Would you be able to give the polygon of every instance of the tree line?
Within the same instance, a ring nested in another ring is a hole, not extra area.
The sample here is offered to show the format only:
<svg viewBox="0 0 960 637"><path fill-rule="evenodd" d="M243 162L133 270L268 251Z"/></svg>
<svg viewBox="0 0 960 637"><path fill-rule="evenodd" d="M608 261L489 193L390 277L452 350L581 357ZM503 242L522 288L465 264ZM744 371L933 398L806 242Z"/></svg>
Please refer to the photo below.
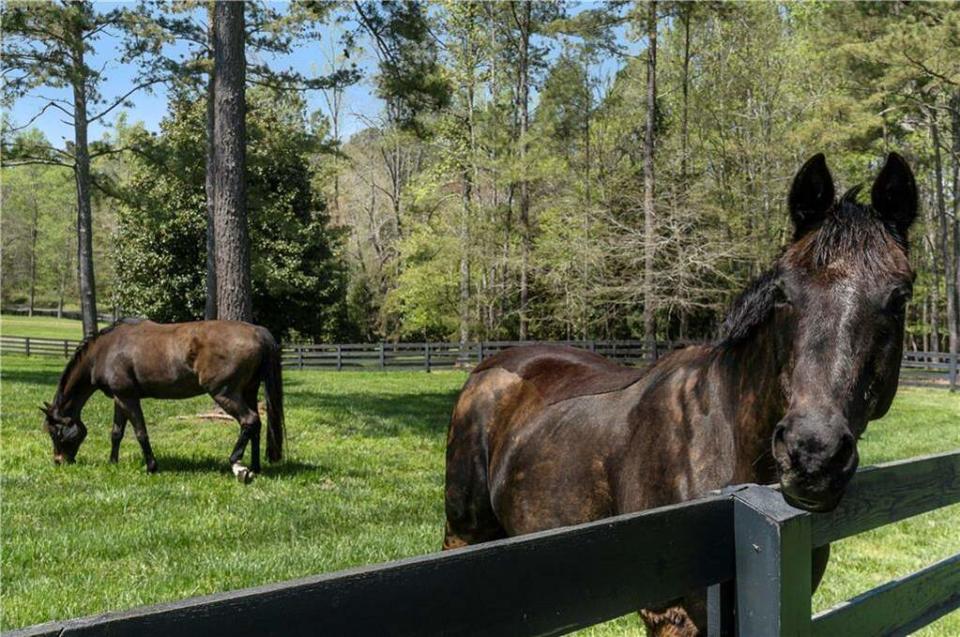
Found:
<svg viewBox="0 0 960 637"><path fill-rule="evenodd" d="M908 315L908 344L926 350L957 348L960 301L960 10L952 3L739 3L609 2L601 5L554 2L397 2L377 3L148 3L135 12L103 11L87 3L5 5L4 66L23 73L5 86L8 101L44 86L80 81L87 104L50 102L81 123L124 106L100 99L95 68L76 65L106 23L128 35L121 53L140 72L141 91L160 81L168 86L167 113L156 135L120 116L104 140L54 149L38 132L4 127L4 301L79 297L85 313L98 292L124 311L164 320L229 317L262 322L286 337L308 340L649 339L712 338L733 295L770 263L789 237L785 195L796 167L815 152L825 152L841 191L872 178L888 150L908 157L922 192L920 228L911 235L911 259L918 275ZM378 59L370 81L382 107L379 116L345 140L346 86L365 78L352 61L363 46ZM322 74L311 77L263 63L264 53L289 51L312 46L324 61ZM318 24L347 24L336 48L318 39ZM164 57L164 42L186 42L192 55L176 60ZM73 181L78 232L71 231L64 207ZM305 96L313 90L323 96L324 112L309 112Z"/></svg>

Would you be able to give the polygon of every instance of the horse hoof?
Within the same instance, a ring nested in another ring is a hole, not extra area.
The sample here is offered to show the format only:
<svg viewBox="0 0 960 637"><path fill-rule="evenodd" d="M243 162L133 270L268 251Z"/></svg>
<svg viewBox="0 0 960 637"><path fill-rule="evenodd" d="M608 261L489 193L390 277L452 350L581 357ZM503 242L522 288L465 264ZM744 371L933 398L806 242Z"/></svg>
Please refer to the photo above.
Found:
<svg viewBox="0 0 960 637"><path fill-rule="evenodd" d="M152 463L147 465L146 470L148 474L153 474L157 473L158 469L158 465L156 463Z"/></svg>
<svg viewBox="0 0 960 637"><path fill-rule="evenodd" d="M256 474L246 467L238 463L232 465L232 471L239 482L246 484L252 482Z"/></svg>

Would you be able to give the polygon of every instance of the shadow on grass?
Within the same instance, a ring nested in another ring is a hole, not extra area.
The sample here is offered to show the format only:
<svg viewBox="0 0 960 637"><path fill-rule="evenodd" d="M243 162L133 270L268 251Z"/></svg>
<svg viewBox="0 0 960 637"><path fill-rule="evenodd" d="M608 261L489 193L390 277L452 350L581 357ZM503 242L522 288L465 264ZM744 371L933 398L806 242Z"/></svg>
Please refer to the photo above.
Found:
<svg viewBox="0 0 960 637"><path fill-rule="evenodd" d="M191 457L158 455L157 459L160 473L217 473L232 476L228 459L211 457ZM264 477L277 476L293 476L318 470L319 465L307 463L296 460L287 460L274 464L264 460L262 463L260 475ZM244 460L244 464L249 463L249 454Z"/></svg>
<svg viewBox="0 0 960 637"><path fill-rule="evenodd" d="M23 370L14 370L4 369L0 376L5 383L21 383L25 384L47 386L50 388L51 394L55 392L61 375L61 371Z"/></svg>
<svg viewBox="0 0 960 637"><path fill-rule="evenodd" d="M458 391L454 390L449 392L414 393L381 397L364 393L349 393L327 394L321 392L308 394L289 394L285 397L286 407L321 411L331 415L341 412L347 412L353 417L349 423L335 423L335 427L342 433L373 437L387 437L409 432L428 437L433 437L446 431Z"/></svg>

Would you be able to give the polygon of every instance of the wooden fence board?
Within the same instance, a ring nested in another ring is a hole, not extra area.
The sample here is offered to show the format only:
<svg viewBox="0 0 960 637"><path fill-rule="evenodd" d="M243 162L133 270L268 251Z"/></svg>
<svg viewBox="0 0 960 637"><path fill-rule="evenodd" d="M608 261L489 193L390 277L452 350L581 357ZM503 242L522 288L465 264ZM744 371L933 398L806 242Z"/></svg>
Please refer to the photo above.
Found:
<svg viewBox="0 0 960 637"><path fill-rule="evenodd" d="M943 560L920 571L881 586L821 613L814 617L812 636L817 637L831 637L839 635L855 635L859 637L885 637L895 635L908 635L960 606L960 554Z"/></svg>
<svg viewBox="0 0 960 637"><path fill-rule="evenodd" d="M812 519L812 540L815 547L939 508L960 502L960 452L952 452L900 461L863 469L855 475L838 507L832 512L814 515Z"/></svg>
<svg viewBox="0 0 960 637"><path fill-rule="evenodd" d="M522 635L557 635L634 611L643 605L663 601L733 576L732 502L727 498L714 497L694 502L387 564L60 623L61 635L159 636L224 634L233 637L267 637L273 635Z"/></svg>

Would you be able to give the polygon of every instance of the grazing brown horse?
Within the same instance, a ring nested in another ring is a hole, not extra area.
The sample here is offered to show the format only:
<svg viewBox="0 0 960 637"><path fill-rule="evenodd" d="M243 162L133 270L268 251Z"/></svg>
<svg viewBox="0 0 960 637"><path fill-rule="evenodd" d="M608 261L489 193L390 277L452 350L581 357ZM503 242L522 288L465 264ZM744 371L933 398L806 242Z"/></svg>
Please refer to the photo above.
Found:
<svg viewBox="0 0 960 637"><path fill-rule="evenodd" d="M55 463L73 462L88 431L80 418L83 407L97 389L115 401L110 461L116 463L127 420L131 421L142 450L148 472L155 472L158 466L150 445L140 403L141 398L181 399L207 393L240 424L240 434L230 458L234 474L245 483L260 471L260 439L261 425L257 400L260 383L264 381L268 420L267 455L271 461L281 460L284 431L280 351L271 334L263 327L237 321L205 321L170 324L161 324L145 320L124 319L84 340L64 369L53 402L41 408L46 415L45 426L52 440ZM250 470L239 464L248 442L253 446Z"/></svg>
<svg viewBox="0 0 960 637"><path fill-rule="evenodd" d="M796 234L772 268L749 286L732 306L718 344L680 349L644 371L623 367L595 354L567 347L537 345L510 349L483 362L472 372L455 405L448 435L445 502L446 518L444 549L599 519L687 500L734 483L779 481L789 503L818 512L835 507L858 464L857 441L869 421L884 416L897 390L906 305L914 277L907 256L907 231L916 214L917 196L913 175L902 157L891 153L873 186L870 206L857 203L857 187L835 202L833 182L822 154L811 158L798 172L787 201ZM660 635L696 635L705 625L703 591L683 599L683 607L641 611L649 633ZM822 575L828 552L815 555L815 582Z"/></svg>

